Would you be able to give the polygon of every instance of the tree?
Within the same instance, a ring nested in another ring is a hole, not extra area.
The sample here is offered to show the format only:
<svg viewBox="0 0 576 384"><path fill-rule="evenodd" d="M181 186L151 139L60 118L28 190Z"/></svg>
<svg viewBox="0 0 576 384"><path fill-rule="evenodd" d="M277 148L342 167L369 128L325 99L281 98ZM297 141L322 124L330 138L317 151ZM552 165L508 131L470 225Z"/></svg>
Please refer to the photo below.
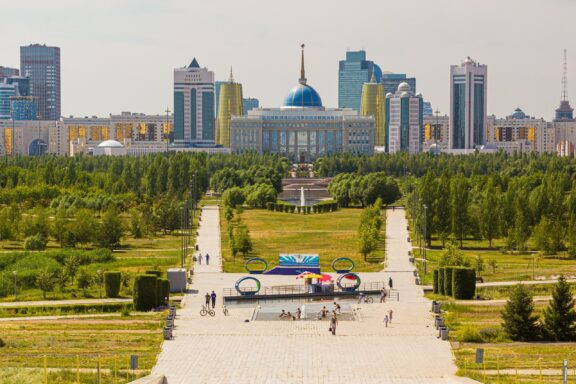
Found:
<svg viewBox="0 0 576 384"><path fill-rule="evenodd" d="M130 212L130 231L133 237L136 238L142 238L144 234L144 230L140 212L136 209L132 209Z"/></svg>
<svg viewBox="0 0 576 384"><path fill-rule="evenodd" d="M66 276L70 278L71 279L71 283L74 284L74 279L77 273L80 266L80 258L75 254L74 254L67 257L64 263L64 269Z"/></svg>
<svg viewBox="0 0 576 384"><path fill-rule="evenodd" d="M248 227L244 223L239 223L236 229L236 233L234 237L234 246L237 247L237 250L242 253L244 257L253 249L253 245L250 236Z"/></svg>
<svg viewBox="0 0 576 384"><path fill-rule="evenodd" d="M489 267L490 266L492 270L492 274L494 274L497 268L497 261L494 259L490 259L489 263Z"/></svg>
<svg viewBox="0 0 576 384"><path fill-rule="evenodd" d="M224 214L226 222L229 223L230 223L234 217L234 213L232 208L230 207L226 207Z"/></svg>
<svg viewBox="0 0 576 384"><path fill-rule="evenodd" d="M118 213L114 210L109 210L104 214L96 232L96 241L100 246L107 247L111 247L119 245L121 239L123 235L123 225Z"/></svg>
<svg viewBox="0 0 576 384"><path fill-rule="evenodd" d="M358 234L358 251L362 254L365 261L367 260L368 255L372 253L377 248L378 244L377 233L374 227L366 226L360 226Z"/></svg>
<svg viewBox="0 0 576 384"><path fill-rule="evenodd" d="M86 296L86 289L88 289L91 285L93 280L93 276L85 269L81 269L78 274L77 281L77 287L83 291L83 295Z"/></svg>
<svg viewBox="0 0 576 384"><path fill-rule="evenodd" d="M544 319L543 328L545 336L551 340L556 341L572 341L576 340L576 312L574 308L576 303L572 294L570 286L566 280L565 276L560 276L554 288L552 295L552 299L547 307L544 311Z"/></svg>
<svg viewBox="0 0 576 384"><path fill-rule="evenodd" d="M48 242L48 239L42 234L41 233L37 233L26 238L24 244L24 249L29 250L45 250Z"/></svg>
<svg viewBox="0 0 576 384"><path fill-rule="evenodd" d="M460 241L460 247L462 247L464 238L466 234L466 230L468 222L468 214L469 194L467 181L462 174L459 174L451 180L450 196L451 226L453 235Z"/></svg>
<svg viewBox="0 0 576 384"><path fill-rule="evenodd" d="M235 208L242 205L245 201L245 197L243 192L241 188L237 187L232 187L224 192L222 196L223 201L224 205L228 207Z"/></svg>
<svg viewBox="0 0 576 384"><path fill-rule="evenodd" d="M487 184L481 203L481 210L479 219L480 223L480 230L483 237L489 241L489 248L492 248L492 242L499 234L499 230L500 222L499 224L500 213L498 210L498 192L495 183L494 178L490 178Z"/></svg>
<svg viewBox="0 0 576 384"><path fill-rule="evenodd" d="M46 292L53 292L56 282L54 278L54 274L48 270L44 269L37 274L35 279L37 287L42 291L44 301L46 298Z"/></svg>
<svg viewBox="0 0 576 384"><path fill-rule="evenodd" d="M538 317L533 314L534 308L534 304L532 295L526 286L518 283L512 290L508 301L501 315L503 321L502 325L507 335L514 341L528 341L537 339L539 333L539 329L537 323Z"/></svg>

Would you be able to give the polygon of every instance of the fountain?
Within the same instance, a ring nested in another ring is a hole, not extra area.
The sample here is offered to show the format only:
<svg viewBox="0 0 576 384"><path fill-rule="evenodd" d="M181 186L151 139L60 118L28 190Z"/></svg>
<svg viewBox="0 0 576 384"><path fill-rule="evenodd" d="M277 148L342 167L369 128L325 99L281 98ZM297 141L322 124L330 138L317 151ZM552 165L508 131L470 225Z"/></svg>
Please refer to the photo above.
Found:
<svg viewBox="0 0 576 384"><path fill-rule="evenodd" d="M300 205L301 207L305 206L305 201L304 188L302 187L301 186L300 193L301 191L300 196Z"/></svg>

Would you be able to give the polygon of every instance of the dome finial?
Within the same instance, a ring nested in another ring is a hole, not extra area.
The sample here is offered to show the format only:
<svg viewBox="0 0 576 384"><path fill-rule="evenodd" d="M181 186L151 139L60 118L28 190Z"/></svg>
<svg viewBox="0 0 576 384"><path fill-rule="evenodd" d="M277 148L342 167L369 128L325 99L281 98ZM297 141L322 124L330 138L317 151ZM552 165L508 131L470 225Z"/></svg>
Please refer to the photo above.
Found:
<svg viewBox="0 0 576 384"><path fill-rule="evenodd" d="M230 83L234 83L233 72L232 67L231 65L230 72L229 81Z"/></svg>
<svg viewBox="0 0 576 384"><path fill-rule="evenodd" d="M305 44L301 44L301 50L302 48L301 57L301 72L299 82L301 84L306 84L305 70L304 63L304 52Z"/></svg>

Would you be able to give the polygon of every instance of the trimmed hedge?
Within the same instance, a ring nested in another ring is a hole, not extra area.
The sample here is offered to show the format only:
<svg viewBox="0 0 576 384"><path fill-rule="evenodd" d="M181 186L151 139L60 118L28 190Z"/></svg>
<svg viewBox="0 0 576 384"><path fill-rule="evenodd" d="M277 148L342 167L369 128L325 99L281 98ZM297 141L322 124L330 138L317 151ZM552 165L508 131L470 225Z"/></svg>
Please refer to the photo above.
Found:
<svg viewBox="0 0 576 384"><path fill-rule="evenodd" d="M433 292L434 294L438 294L439 292L439 286L438 288L439 280L439 272L437 269L433 271Z"/></svg>
<svg viewBox="0 0 576 384"><path fill-rule="evenodd" d="M449 266L444 268L444 295L449 296L453 295L452 294L452 275L453 269L456 267Z"/></svg>
<svg viewBox="0 0 576 384"><path fill-rule="evenodd" d="M444 295L444 277L445 273L444 272L445 268L443 267L442 267L438 269L438 293L442 295Z"/></svg>
<svg viewBox="0 0 576 384"><path fill-rule="evenodd" d="M476 271L474 268L458 267L453 267L452 272L452 294L455 299L459 299L468 300L473 299L475 295L476 283Z"/></svg>
<svg viewBox="0 0 576 384"><path fill-rule="evenodd" d="M168 279L161 279L162 287L162 297L163 299L166 298L169 300L170 294L170 284Z"/></svg>
<svg viewBox="0 0 576 384"><path fill-rule="evenodd" d="M148 274L136 276L134 283L134 287L133 296L134 306L135 310L140 311L148 311L152 309L156 306L157 302L157 287L156 289L157 284L156 281L158 280L157 276Z"/></svg>
<svg viewBox="0 0 576 384"><path fill-rule="evenodd" d="M160 306L164 305L163 286L162 279L157 279L156 282L156 306Z"/></svg>
<svg viewBox="0 0 576 384"><path fill-rule="evenodd" d="M158 270L148 270L144 273L148 275L153 275L160 279L162 272Z"/></svg>
<svg viewBox="0 0 576 384"><path fill-rule="evenodd" d="M121 272L117 271L108 271L103 273L106 296L110 298L115 298L119 296L121 284Z"/></svg>

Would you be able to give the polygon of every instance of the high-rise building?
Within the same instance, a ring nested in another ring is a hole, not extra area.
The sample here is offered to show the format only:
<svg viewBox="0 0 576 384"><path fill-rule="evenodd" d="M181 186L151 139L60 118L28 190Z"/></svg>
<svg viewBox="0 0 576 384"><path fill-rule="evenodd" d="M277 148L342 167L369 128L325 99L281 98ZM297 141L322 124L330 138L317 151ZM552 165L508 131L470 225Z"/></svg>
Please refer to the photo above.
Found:
<svg viewBox="0 0 576 384"><path fill-rule="evenodd" d="M61 93L60 48L37 44L20 47L20 63L21 75L30 78L30 95L37 98L37 112L39 120L56 120L60 119L61 113Z"/></svg>
<svg viewBox="0 0 576 384"><path fill-rule="evenodd" d="M19 69L8 67L0 66L0 79L15 76L19 76Z"/></svg>
<svg viewBox="0 0 576 384"><path fill-rule="evenodd" d="M487 66L479 64L468 57L461 65L452 65L450 69L450 126L449 149L474 149L478 146L484 145L486 141L487 107Z"/></svg>
<svg viewBox="0 0 576 384"><path fill-rule="evenodd" d="M231 69L229 80L221 83L220 88L218 113L216 143L226 148L230 147L230 124L232 116L242 116L244 113L243 107L242 86L241 84L234 82L232 70Z"/></svg>
<svg viewBox="0 0 576 384"><path fill-rule="evenodd" d="M17 92L19 96L31 96L30 93L30 78L28 77L17 76L13 76L5 79L5 82L9 84L13 84L17 86Z"/></svg>
<svg viewBox="0 0 576 384"><path fill-rule="evenodd" d="M413 93L408 83L401 83L395 93L386 95L386 108L388 116L386 131L386 150L390 153L394 153L402 151L406 151L410 153L417 153L422 150L423 134L423 100L422 95Z"/></svg>
<svg viewBox="0 0 576 384"><path fill-rule="evenodd" d="M373 116L374 118L375 137L374 142L376 147L385 147L385 127L386 117L384 88L382 84L376 82L374 74L372 75L371 82L363 84L360 114L362 116Z"/></svg>
<svg viewBox="0 0 576 384"><path fill-rule="evenodd" d="M37 114L37 106L36 99L31 96L14 96L10 98L10 106L13 119L18 121L23 120L36 120Z"/></svg>
<svg viewBox="0 0 576 384"><path fill-rule="evenodd" d="M209 145L214 144L215 137L214 122L214 109L215 97L214 72L210 71L206 68L201 69L195 57L188 67L180 68L174 70L174 144L179 145Z"/></svg>
<svg viewBox="0 0 576 384"><path fill-rule="evenodd" d="M573 114L574 109L570 105L568 98L568 94L567 61L567 52L568 51L564 50L563 73L562 82L562 87L560 107L555 110L555 117L554 121L558 122L565 121L574 121Z"/></svg>
<svg viewBox="0 0 576 384"><path fill-rule="evenodd" d="M384 84L384 90L385 94L391 93L394 94L397 90L399 85L404 82L408 84L413 92L416 93L416 78L412 77L408 78L406 74L401 74L388 72L384 72L379 80L378 78L376 79Z"/></svg>
<svg viewBox="0 0 576 384"><path fill-rule="evenodd" d="M12 117L10 102L10 98L17 95L17 89L15 85L4 83L0 83L0 119L11 119Z"/></svg>
<svg viewBox="0 0 576 384"><path fill-rule="evenodd" d="M377 80L382 76L382 72L379 66L372 61L366 60L366 52L363 50L359 51L350 51L346 52L346 60L339 61L339 81L338 108L350 108L359 111L360 109L363 84L369 82L373 74Z"/></svg>
<svg viewBox="0 0 576 384"><path fill-rule="evenodd" d="M425 101L423 103L423 115L424 117L428 117L433 116L434 112L432 107L431 102Z"/></svg>
<svg viewBox="0 0 576 384"><path fill-rule="evenodd" d="M243 101L243 115L248 115L248 111L259 108L259 100L255 98L244 98Z"/></svg>
<svg viewBox="0 0 576 384"><path fill-rule="evenodd" d="M221 84L225 82L226 81L215 81L215 118L217 118L218 114L219 100L220 90Z"/></svg>
<svg viewBox="0 0 576 384"><path fill-rule="evenodd" d="M255 151L262 153L276 153L298 162L310 162L322 156L343 152L370 155L374 153L374 117L358 117L358 112L350 109L337 109L324 107L319 93L308 84L305 74L303 44L302 47L300 77L297 85L291 89L284 100L283 106L279 108L260 108L249 111L247 116L233 116L231 120L230 136L232 152Z"/></svg>

